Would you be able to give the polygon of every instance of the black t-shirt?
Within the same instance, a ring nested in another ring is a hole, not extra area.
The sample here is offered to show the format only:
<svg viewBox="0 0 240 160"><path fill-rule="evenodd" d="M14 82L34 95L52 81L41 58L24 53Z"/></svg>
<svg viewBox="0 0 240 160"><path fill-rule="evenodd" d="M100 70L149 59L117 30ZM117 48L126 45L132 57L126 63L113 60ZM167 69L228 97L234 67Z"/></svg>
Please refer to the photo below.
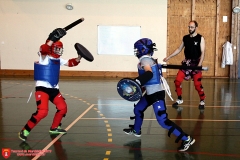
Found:
<svg viewBox="0 0 240 160"><path fill-rule="evenodd" d="M189 35L185 35L183 38L184 45L185 49L184 50L185 58L187 59L198 60L200 58L201 54L201 50L200 46L201 40L202 35L198 34L196 36L192 37L190 37L190 33Z"/></svg>

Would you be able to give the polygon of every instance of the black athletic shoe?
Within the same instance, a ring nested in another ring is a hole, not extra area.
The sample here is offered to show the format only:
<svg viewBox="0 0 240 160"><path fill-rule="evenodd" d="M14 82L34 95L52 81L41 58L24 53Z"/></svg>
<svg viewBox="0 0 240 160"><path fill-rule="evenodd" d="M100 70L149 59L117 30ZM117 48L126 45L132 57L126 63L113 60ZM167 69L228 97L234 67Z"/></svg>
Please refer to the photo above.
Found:
<svg viewBox="0 0 240 160"><path fill-rule="evenodd" d="M199 109L204 109L205 107L205 103L202 99L199 104Z"/></svg>
<svg viewBox="0 0 240 160"><path fill-rule="evenodd" d="M18 134L19 139L23 140L21 141L26 141L27 139L28 134L29 136L29 132L26 130L21 130Z"/></svg>
<svg viewBox="0 0 240 160"><path fill-rule="evenodd" d="M183 100L181 99L177 99L175 103L172 104L172 106L176 106L183 103Z"/></svg>
<svg viewBox="0 0 240 160"><path fill-rule="evenodd" d="M175 103L172 104L173 109L174 108L179 112L180 112L184 109L181 107L177 105L184 103L183 102L182 98L181 100L179 99L177 99Z"/></svg>
<svg viewBox="0 0 240 160"><path fill-rule="evenodd" d="M199 107L198 107L201 113L203 113L205 108L205 103L202 99L199 104Z"/></svg>
<svg viewBox="0 0 240 160"><path fill-rule="evenodd" d="M188 140L182 141L182 143L180 147L177 149L180 151L184 151L188 150L189 147L195 143L195 139L191 138L193 137L188 136Z"/></svg>
<svg viewBox="0 0 240 160"><path fill-rule="evenodd" d="M66 130L62 129L59 125L59 127L54 129L50 129L49 132L52 134L66 134L67 133Z"/></svg>
<svg viewBox="0 0 240 160"><path fill-rule="evenodd" d="M133 135L132 134L136 136L137 137L141 137L141 132L140 130L138 134L133 128L126 128L128 129L123 129L124 132L129 135Z"/></svg>

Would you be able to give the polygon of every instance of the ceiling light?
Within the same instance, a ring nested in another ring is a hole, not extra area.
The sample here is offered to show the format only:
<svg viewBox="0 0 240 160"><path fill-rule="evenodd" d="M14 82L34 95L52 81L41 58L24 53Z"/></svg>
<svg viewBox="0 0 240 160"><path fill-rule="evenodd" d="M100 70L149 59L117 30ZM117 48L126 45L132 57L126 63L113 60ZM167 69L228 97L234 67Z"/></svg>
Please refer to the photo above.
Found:
<svg viewBox="0 0 240 160"><path fill-rule="evenodd" d="M71 10L73 10L73 7L71 3L69 3L66 5L66 9Z"/></svg>
<svg viewBox="0 0 240 160"><path fill-rule="evenodd" d="M233 13L239 13L240 11L240 7L238 6L237 6L233 8Z"/></svg>

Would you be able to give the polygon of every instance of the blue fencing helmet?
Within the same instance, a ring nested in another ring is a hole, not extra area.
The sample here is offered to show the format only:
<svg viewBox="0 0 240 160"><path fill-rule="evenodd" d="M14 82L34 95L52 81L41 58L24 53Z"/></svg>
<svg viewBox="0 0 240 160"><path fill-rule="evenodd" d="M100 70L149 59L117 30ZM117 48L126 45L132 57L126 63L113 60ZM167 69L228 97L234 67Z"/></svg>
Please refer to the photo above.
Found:
<svg viewBox="0 0 240 160"><path fill-rule="evenodd" d="M152 42L152 40L148 38L143 38L141 39L140 39L134 43L134 48L135 52L134 50L135 55L139 58L143 56L144 55L150 54L152 56L155 50L158 50L155 48L156 44Z"/></svg>

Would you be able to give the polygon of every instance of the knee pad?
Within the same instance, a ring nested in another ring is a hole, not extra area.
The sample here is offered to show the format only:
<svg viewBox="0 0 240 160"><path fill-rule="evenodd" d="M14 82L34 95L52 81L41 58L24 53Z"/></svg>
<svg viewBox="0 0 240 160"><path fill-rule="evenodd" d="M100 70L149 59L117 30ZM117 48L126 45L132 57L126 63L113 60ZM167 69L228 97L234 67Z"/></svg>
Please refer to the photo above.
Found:
<svg viewBox="0 0 240 160"><path fill-rule="evenodd" d="M201 82L197 81L197 83L195 80L194 85L196 90L198 91L202 91L203 90L203 86L202 86Z"/></svg>
<svg viewBox="0 0 240 160"><path fill-rule="evenodd" d="M198 79L194 80L194 85L196 86L197 85L201 85L201 78L196 78Z"/></svg>
<svg viewBox="0 0 240 160"><path fill-rule="evenodd" d="M181 86L181 82L176 79L174 82L175 84L175 86L180 87Z"/></svg>
<svg viewBox="0 0 240 160"><path fill-rule="evenodd" d="M171 126L167 123L166 123L168 119L168 113L167 115L166 111L158 111L157 116L158 117L156 117L159 124L162 128L169 129L169 126Z"/></svg>
<svg viewBox="0 0 240 160"><path fill-rule="evenodd" d="M166 112L166 106L165 101L157 101L157 102L153 104L154 111L156 116L156 118L159 124L164 128L166 128L165 121L167 118L168 120L168 114Z"/></svg>
<svg viewBox="0 0 240 160"><path fill-rule="evenodd" d="M62 110L58 110L56 111L64 116L62 117L65 117L67 112L67 108Z"/></svg>
<svg viewBox="0 0 240 160"><path fill-rule="evenodd" d="M177 74L175 81L174 80L175 86L176 86L180 87L183 80L185 76L185 73L179 70L179 72Z"/></svg>
<svg viewBox="0 0 240 160"><path fill-rule="evenodd" d="M163 115L160 117L156 119L158 120L158 122L161 125L161 127L165 128L165 129L169 129L169 126L171 126L171 124L168 122L170 120L167 118L167 113L165 117L162 117ZM162 117L162 118L161 117Z"/></svg>
<svg viewBox="0 0 240 160"><path fill-rule="evenodd" d="M65 116L65 115L67 112L67 105L65 101L65 100L60 93L54 98L53 104L54 103L56 105L57 113L59 113Z"/></svg>
<svg viewBox="0 0 240 160"><path fill-rule="evenodd" d="M47 116L48 114L48 110L40 109L38 109L37 112L34 113L32 117L34 118L31 118L32 121L36 123Z"/></svg>
<svg viewBox="0 0 240 160"><path fill-rule="evenodd" d="M39 111L37 116L41 117L42 119L46 117L48 114L48 110L41 110Z"/></svg>
<svg viewBox="0 0 240 160"><path fill-rule="evenodd" d="M67 112L67 105L62 104L60 105L59 105L56 107L57 111L57 113L62 114L64 118Z"/></svg>

